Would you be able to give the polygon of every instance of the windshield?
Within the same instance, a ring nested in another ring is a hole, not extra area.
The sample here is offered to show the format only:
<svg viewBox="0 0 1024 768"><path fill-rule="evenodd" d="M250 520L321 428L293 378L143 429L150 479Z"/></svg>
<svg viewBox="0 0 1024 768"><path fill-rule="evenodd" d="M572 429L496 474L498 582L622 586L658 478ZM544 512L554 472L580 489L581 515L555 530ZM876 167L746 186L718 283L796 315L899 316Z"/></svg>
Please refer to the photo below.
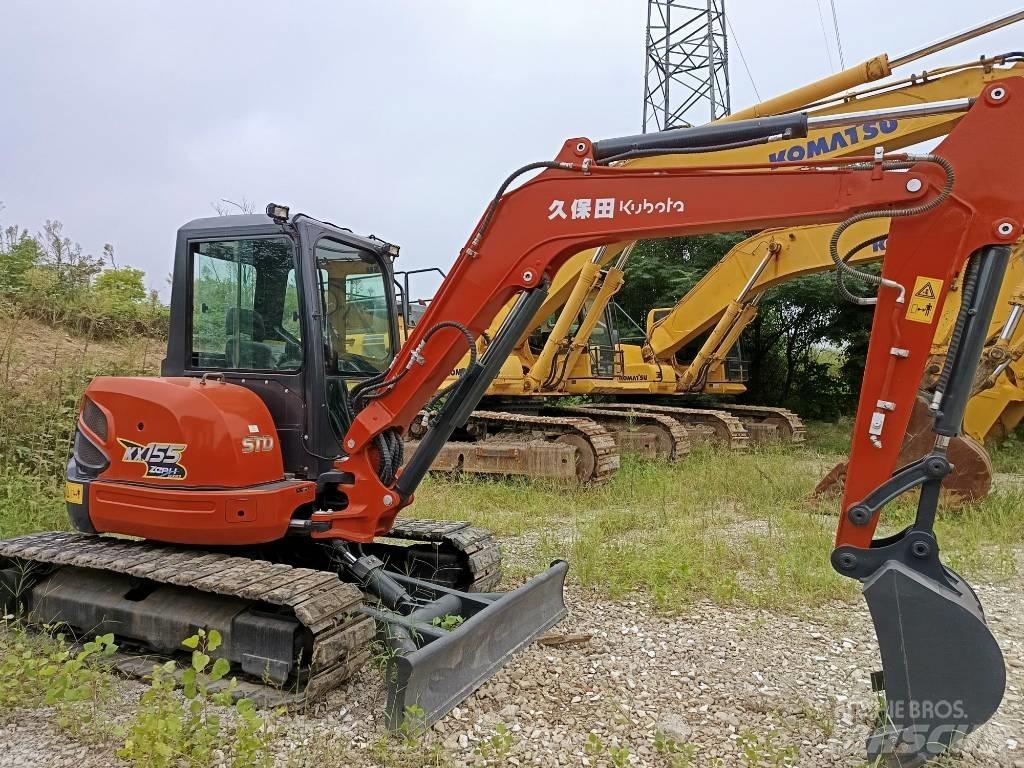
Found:
<svg viewBox="0 0 1024 768"><path fill-rule="evenodd" d="M315 250L323 306L325 343L327 347L326 373L349 376L368 376L382 372L390 362L393 353L388 285L376 261L367 253L329 238L321 238Z"/></svg>
<svg viewBox="0 0 1024 768"><path fill-rule="evenodd" d="M281 237L266 237L200 242L191 244L192 281L191 365L200 368L294 372L299 369L303 363L298 294L295 278L295 257L292 240Z"/></svg>

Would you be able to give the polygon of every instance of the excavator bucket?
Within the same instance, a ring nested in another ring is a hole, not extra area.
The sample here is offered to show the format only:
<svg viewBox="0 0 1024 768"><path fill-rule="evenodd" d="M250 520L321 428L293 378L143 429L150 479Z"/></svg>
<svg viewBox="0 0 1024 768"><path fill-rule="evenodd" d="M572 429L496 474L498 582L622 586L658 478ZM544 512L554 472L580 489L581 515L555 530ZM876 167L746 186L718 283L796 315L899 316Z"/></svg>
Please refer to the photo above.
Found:
<svg viewBox="0 0 1024 768"><path fill-rule="evenodd" d="M378 640L391 651L386 670L387 690L386 722L389 728L397 729L408 719L425 728L440 719L504 666L512 655L525 647L566 615L562 586L569 566L565 561L556 561L546 570L512 592L485 594L459 592L394 573L389 574L424 604L423 609L404 616L370 607L364 609L378 621Z"/></svg>
<svg viewBox="0 0 1024 768"><path fill-rule="evenodd" d="M980 604L969 585L958 575L943 567L944 580L937 580L898 560L890 560L864 582L864 591L879 642L883 671L875 680L885 692L885 706L867 743L869 764L905 768L915 767L945 752L950 746L990 718L999 706L1007 679L1000 647L987 627Z"/></svg>
<svg viewBox="0 0 1024 768"><path fill-rule="evenodd" d="M989 456L983 445L966 434L961 434L950 441L947 452L954 469L944 480L942 488L946 501L956 504L984 499L990 492L994 476L994 469ZM897 464L903 467L927 454L932 448L935 434L930 430L935 415L930 412L927 400L919 395L915 400ZM844 486L847 466L845 461L834 467L816 486L813 492L815 496L841 495Z"/></svg>

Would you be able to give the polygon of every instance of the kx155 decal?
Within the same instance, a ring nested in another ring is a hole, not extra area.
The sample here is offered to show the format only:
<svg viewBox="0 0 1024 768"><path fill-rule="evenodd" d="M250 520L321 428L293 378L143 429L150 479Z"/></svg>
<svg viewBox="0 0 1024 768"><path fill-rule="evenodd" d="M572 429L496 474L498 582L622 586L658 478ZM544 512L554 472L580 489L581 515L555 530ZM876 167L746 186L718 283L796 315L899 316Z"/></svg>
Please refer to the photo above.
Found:
<svg viewBox="0 0 1024 768"><path fill-rule="evenodd" d="M182 453L187 449L187 444L176 444L153 442L144 445L121 439L117 440L125 449L123 461L143 464L147 467L143 478L152 478L180 480L185 478L187 474L186 468L181 464Z"/></svg>

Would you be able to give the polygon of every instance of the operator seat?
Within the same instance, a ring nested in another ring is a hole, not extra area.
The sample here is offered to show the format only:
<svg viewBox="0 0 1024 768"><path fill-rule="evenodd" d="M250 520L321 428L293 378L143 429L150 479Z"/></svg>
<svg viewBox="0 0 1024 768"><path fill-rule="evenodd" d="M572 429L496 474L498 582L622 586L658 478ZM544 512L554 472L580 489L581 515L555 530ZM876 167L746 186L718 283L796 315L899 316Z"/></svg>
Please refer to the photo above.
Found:
<svg viewBox="0 0 1024 768"><path fill-rule="evenodd" d="M229 365L235 368L248 368L262 370L275 368L272 348L264 343L265 335L265 327L263 319L259 313L252 309L232 307L226 312L226 329L225 356Z"/></svg>

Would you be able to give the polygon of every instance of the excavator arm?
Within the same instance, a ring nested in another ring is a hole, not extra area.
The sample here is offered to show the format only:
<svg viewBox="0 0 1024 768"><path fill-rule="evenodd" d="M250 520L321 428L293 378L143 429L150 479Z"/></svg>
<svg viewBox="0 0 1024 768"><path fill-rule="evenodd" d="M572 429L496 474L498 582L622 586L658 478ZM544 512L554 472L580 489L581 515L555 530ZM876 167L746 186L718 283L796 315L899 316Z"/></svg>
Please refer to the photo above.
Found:
<svg viewBox="0 0 1024 768"><path fill-rule="evenodd" d="M959 429L966 397L961 379L974 374L995 296L1011 243L1020 237L1024 208L1017 193L1024 178L1024 158L991 149L1012 144L1024 116L1024 82L1014 77L990 85L933 155L911 159L869 157L850 162L646 169L610 166L609 161L651 149L649 136L593 143L584 138L568 140L554 161L525 166L501 187L432 303L386 372L353 395L360 406L343 442L348 455L337 462L339 489L348 497L345 508L313 513L314 536L362 541L387 530L399 508L411 503L416 486L456 424L468 417L504 358L536 314L552 274L578 251L633 238L654 238L763 227L768 224L810 224L869 216L893 216L862 394L852 442L852 460L832 561L839 572L862 580L879 636L889 697L888 718L869 743L871 755L923 760L988 718L1000 701L1006 674L997 648L968 586L940 564L931 524L942 474L944 442ZM936 449L911 476L892 476L902 433L928 356L938 315L953 278L965 274L964 318L936 404ZM471 362L405 468L392 480L390 450L454 365L509 299L519 297L483 357ZM922 484L921 508L916 525L894 537L872 541L879 513L897 485L903 490ZM801 132L806 115L736 124L729 140L763 140L782 131ZM698 128L658 134L658 152L707 151L717 139ZM932 699L962 700L953 720ZM537 168L543 173L507 192L517 175ZM917 296L926 284L934 297L924 305ZM938 640L929 625L936 621L946 630Z"/></svg>

